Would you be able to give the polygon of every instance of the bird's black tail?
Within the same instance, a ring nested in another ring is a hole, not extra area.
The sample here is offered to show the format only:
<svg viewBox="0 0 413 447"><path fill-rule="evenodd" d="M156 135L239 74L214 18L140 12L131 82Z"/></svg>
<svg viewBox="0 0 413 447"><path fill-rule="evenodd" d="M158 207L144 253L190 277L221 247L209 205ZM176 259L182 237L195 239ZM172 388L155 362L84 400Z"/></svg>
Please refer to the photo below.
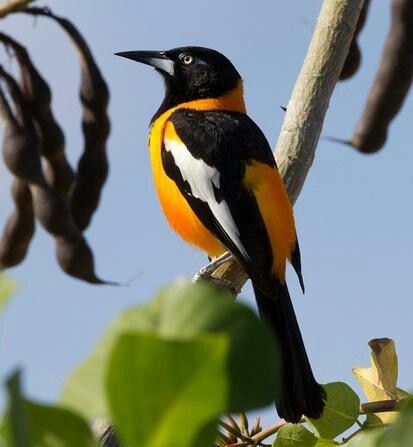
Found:
<svg viewBox="0 0 413 447"><path fill-rule="evenodd" d="M313 418L318 418L323 413L325 393L323 389L316 381L313 375L288 290L287 285L282 285L277 282L275 286L275 292L269 297L264 294L253 284L256 300L261 317L265 319L273 330L278 341L282 360L282 395L276 405L279 416L290 422L298 422L303 415Z"/></svg>

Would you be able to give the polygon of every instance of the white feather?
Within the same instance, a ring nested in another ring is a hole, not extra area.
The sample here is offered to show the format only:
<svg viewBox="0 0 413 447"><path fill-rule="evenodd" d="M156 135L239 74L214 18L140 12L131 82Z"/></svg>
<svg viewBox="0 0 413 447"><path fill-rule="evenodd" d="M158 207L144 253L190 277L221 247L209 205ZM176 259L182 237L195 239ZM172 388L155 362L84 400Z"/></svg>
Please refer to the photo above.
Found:
<svg viewBox="0 0 413 447"><path fill-rule="evenodd" d="M226 201L217 202L214 191L213 184L218 190L220 187L220 172L214 167L208 165L201 159L195 159L183 143L165 138L164 143L166 150L171 153L184 181L190 185L193 197L207 203L213 214L226 233L245 257L249 259L247 252L240 239L240 234Z"/></svg>

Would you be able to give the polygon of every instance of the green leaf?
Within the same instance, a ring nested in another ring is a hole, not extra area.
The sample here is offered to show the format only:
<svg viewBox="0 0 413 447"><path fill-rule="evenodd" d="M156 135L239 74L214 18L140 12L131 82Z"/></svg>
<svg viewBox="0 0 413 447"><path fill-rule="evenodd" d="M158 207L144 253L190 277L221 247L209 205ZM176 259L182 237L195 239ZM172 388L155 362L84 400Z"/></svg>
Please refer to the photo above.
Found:
<svg viewBox="0 0 413 447"><path fill-rule="evenodd" d="M316 446L317 442L317 437L307 429L301 424L294 424L288 423L281 427L277 433L276 439L274 442L273 447L312 447Z"/></svg>
<svg viewBox="0 0 413 447"><path fill-rule="evenodd" d="M5 425L4 432L8 445L8 447L32 447L32 440L30 434L29 421L24 402L21 396L20 385L20 371L16 371L7 379L8 401L8 408L4 420Z"/></svg>
<svg viewBox="0 0 413 447"><path fill-rule="evenodd" d="M231 380L229 412L241 412L269 405L277 399L279 391L279 370L278 351L272 334L267 326L260 321L252 310L238 302L234 302L232 295L205 282L196 285L186 282L180 282L168 288L168 298L164 301L159 322L159 332L162 336L173 337L191 336L204 333L224 333L230 337L229 372Z"/></svg>
<svg viewBox="0 0 413 447"><path fill-rule="evenodd" d="M411 446L413 443L413 399L409 399L408 401L401 411L393 426L383 432L377 443L377 447L398 447Z"/></svg>
<svg viewBox="0 0 413 447"><path fill-rule="evenodd" d="M21 396L20 387L20 373L15 373L8 381L7 385L9 392L9 404L3 421L2 432L2 436L4 441L8 447L31 447L34 445L38 447L96 447L92 433L86 421L79 416L65 409L57 407L44 405L27 400Z"/></svg>
<svg viewBox="0 0 413 447"><path fill-rule="evenodd" d="M333 447L339 445L338 443L333 440L329 439L318 439L316 445L315 443L315 447Z"/></svg>
<svg viewBox="0 0 413 447"><path fill-rule="evenodd" d="M95 447L96 445L91 431L86 421L76 414L66 409L53 406L48 406L28 401L25 401L26 411L29 418L32 431L32 437L35 445L43 447Z"/></svg>
<svg viewBox="0 0 413 447"><path fill-rule="evenodd" d="M132 447L211 447L217 434L215 420L228 409L227 363L229 344L226 335L205 335L190 339L174 340L162 339L153 335L124 334L115 344L109 364L107 380L108 394L114 422L118 432L125 445Z"/></svg>
<svg viewBox="0 0 413 447"><path fill-rule="evenodd" d="M340 434L351 427L356 421L359 415L359 411L360 401L357 395L347 384L340 382L335 382L324 385L327 395L327 399L323 414L319 419L314 419L306 418L307 422L314 430L317 436L321 438L333 439Z"/></svg>
<svg viewBox="0 0 413 447"><path fill-rule="evenodd" d="M240 303L235 302L230 294L207 283L194 284L181 281L162 290L154 301L145 306L132 308L122 313L103 338L89 358L78 368L65 385L61 398L61 402L90 418L108 417L108 407L104 393L104 375L111 350L118 336L123 333L147 333L158 334L165 339L191 339L199 334L212 333L224 333L229 337L230 343L228 365L228 372L231 384L228 411L233 412L245 411L271 404L278 395L278 385L279 373L278 352L270 330L262 324L252 310Z"/></svg>
<svg viewBox="0 0 413 447"><path fill-rule="evenodd" d="M105 372L110 353L118 336L124 332L129 332L150 331L156 328L158 315L157 302L143 307L132 308L123 312L115 321L90 355L74 372L66 382L59 400L61 404L75 410L89 419L96 419L108 416L108 407L105 394Z"/></svg>
<svg viewBox="0 0 413 447"><path fill-rule="evenodd" d="M382 429L365 429L353 437L348 443L344 444L347 447L378 447L377 441L382 435ZM402 444L397 447L404 447ZM387 447L391 447L389 446L385 445Z"/></svg>

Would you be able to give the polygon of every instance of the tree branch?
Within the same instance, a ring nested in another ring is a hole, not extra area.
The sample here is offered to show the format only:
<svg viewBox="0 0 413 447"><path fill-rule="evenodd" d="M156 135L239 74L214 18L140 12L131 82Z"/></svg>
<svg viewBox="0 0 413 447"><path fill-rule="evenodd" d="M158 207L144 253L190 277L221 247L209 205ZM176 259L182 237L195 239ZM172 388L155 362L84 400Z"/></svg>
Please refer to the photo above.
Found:
<svg viewBox="0 0 413 447"><path fill-rule="evenodd" d="M294 204L301 190L312 163L331 95L340 75L342 67L346 58L364 0L324 0L307 54L289 102L275 152L278 167L292 203ZM248 278L236 261L231 256L226 262L222 263L215 269L210 268L208 274L196 274L194 280L201 278L211 280L238 294Z"/></svg>
<svg viewBox="0 0 413 447"><path fill-rule="evenodd" d="M394 411L399 411L403 404L406 399L402 398L400 399L388 400L368 402L360 405L360 414L365 414L378 413Z"/></svg>
<svg viewBox="0 0 413 447"><path fill-rule="evenodd" d="M8 0L1 4L0 5L0 18L2 18L9 14L20 10L24 8L30 3L34 1L35 0Z"/></svg>

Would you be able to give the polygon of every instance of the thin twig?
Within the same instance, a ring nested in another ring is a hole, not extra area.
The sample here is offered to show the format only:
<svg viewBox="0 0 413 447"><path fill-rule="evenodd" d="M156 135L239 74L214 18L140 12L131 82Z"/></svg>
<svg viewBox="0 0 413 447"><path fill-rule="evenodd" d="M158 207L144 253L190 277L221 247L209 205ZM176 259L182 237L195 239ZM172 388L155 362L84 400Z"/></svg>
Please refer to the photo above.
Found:
<svg viewBox="0 0 413 447"><path fill-rule="evenodd" d="M269 437L274 434L283 426L287 423L286 421L282 419L276 423L269 427L263 430L259 433L253 436L252 436L251 440L257 444L263 441Z"/></svg>
<svg viewBox="0 0 413 447"><path fill-rule="evenodd" d="M382 413L383 412L399 411L402 405L406 398L401 398L403 399L398 399L378 401L364 403L360 405L360 414Z"/></svg>
<svg viewBox="0 0 413 447"><path fill-rule="evenodd" d="M248 420L245 413L243 412L238 415L239 422L239 426L242 434L246 437L250 436L249 435L249 427Z"/></svg>
<svg viewBox="0 0 413 447"><path fill-rule="evenodd" d="M223 428L236 437L242 439L242 433L236 428L225 422L221 420L219 420L218 424Z"/></svg>

